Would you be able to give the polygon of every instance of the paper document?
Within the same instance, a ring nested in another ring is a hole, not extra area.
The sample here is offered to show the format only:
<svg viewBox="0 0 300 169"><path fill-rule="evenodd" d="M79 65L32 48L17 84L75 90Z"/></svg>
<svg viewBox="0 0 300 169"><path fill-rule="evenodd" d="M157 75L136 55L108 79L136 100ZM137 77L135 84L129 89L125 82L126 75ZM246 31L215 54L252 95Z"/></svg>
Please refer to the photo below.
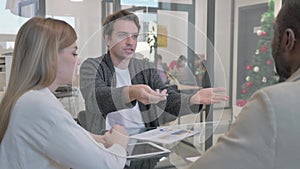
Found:
<svg viewBox="0 0 300 169"><path fill-rule="evenodd" d="M166 127L160 127L156 129L148 131L138 134L130 136L130 138L144 140L146 140L163 144L169 144L174 142L179 141L185 138L189 137L198 133L200 133L201 130L197 130L197 131L190 129L184 129L172 126L168 126Z"/></svg>

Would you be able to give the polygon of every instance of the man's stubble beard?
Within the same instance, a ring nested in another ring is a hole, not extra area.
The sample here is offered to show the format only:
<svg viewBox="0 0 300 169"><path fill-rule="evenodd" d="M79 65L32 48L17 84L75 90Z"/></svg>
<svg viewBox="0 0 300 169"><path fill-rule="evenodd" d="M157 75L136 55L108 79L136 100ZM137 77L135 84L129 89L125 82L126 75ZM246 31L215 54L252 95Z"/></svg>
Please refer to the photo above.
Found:
<svg viewBox="0 0 300 169"><path fill-rule="evenodd" d="M280 43L279 42L275 49L274 48L272 53L276 68L276 71L278 75L279 75L281 79L288 79L291 75L291 68L285 60L281 50L280 51L281 47Z"/></svg>

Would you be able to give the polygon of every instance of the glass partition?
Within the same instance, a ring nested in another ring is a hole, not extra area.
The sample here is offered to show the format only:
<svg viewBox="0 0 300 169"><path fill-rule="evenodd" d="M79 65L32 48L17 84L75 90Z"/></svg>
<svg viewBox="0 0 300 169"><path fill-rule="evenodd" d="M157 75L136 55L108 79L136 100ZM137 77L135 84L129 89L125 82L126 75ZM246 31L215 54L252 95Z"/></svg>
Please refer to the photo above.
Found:
<svg viewBox="0 0 300 169"><path fill-rule="evenodd" d="M202 87L203 77L207 67L212 66L215 87L224 86L231 100L225 103L224 110L215 105L214 120L226 121L233 120L252 93L259 88L277 82L274 73L274 66L270 51L270 41L272 37L272 18L271 14L273 11L273 20L281 6L282 0L219 0L215 1L213 16L208 16L209 11L208 6L209 0L159 0L151 1L151 5L139 1L87 0L78 1L62 0L45 0L45 16L64 20L73 26L78 34L79 55L82 62L87 58L100 56L107 51L101 33L103 19L108 15L119 9L127 9L138 15L142 26L137 49L137 56L156 64L159 54L162 59L164 70L168 78L168 84L175 84L185 92L192 92ZM40 1L34 0L20 4L14 4L8 0L0 4L0 55L0 91L4 91L9 75L6 60L12 53L16 33L21 25L28 20L28 15L36 15ZM64 102L75 118L78 112L85 110L84 101L77 89L75 100L69 100L69 96ZM188 115L177 119L176 123L188 123L191 119L201 121L201 116ZM174 65L179 64L180 60L184 61L183 66L187 68L185 72L177 72L173 69ZM208 17L213 17L214 30L208 30ZM208 32L213 32L213 41L207 40ZM211 65L206 62L211 56L215 62ZM214 55L209 56L207 50L212 47ZM263 73L258 76L259 80L252 78L259 73ZM77 79L73 86L78 87L79 83ZM270 1L274 4L271 12ZM269 58L263 61L262 57ZM200 62L195 58L200 57ZM192 79L190 84L188 77ZM156 42L152 39L158 38ZM153 48L156 44L158 48Z"/></svg>

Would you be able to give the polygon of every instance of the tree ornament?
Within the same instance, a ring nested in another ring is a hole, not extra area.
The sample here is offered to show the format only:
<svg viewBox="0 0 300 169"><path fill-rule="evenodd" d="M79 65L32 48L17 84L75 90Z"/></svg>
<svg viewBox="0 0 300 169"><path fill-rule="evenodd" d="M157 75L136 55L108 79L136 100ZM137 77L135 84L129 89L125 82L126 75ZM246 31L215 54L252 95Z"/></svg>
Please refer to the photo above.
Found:
<svg viewBox="0 0 300 169"><path fill-rule="evenodd" d="M251 70L252 67L249 65L247 65L246 68L246 70L249 70L247 71Z"/></svg>
<svg viewBox="0 0 300 169"><path fill-rule="evenodd" d="M261 51L264 52L265 52L267 48L266 45L264 45L261 47Z"/></svg>
<svg viewBox="0 0 300 169"><path fill-rule="evenodd" d="M251 82L247 82L246 85L248 87L252 87L253 84Z"/></svg>
<svg viewBox="0 0 300 169"><path fill-rule="evenodd" d="M247 93L247 90L246 89L242 89L242 93L245 94Z"/></svg>
<svg viewBox="0 0 300 169"><path fill-rule="evenodd" d="M259 55L259 50L257 49L255 53L257 55Z"/></svg>
<svg viewBox="0 0 300 169"><path fill-rule="evenodd" d="M261 34L262 37L265 37L266 36L266 32L264 31L262 31Z"/></svg>
<svg viewBox="0 0 300 169"><path fill-rule="evenodd" d="M258 35L256 36L261 36L262 35L262 31L261 30L257 30L256 34Z"/></svg>
<svg viewBox="0 0 300 169"><path fill-rule="evenodd" d="M262 80L263 83L266 83L267 82L267 78L265 77L263 77Z"/></svg>
<svg viewBox="0 0 300 169"><path fill-rule="evenodd" d="M269 61L268 59L266 62L267 65L270 65L271 63L270 59Z"/></svg>
<svg viewBox="0 0 300 169"><path fill-rule="evenodd" d="M237 104L239 107L243 107L247 102L247 100L239 99L237 100Z"/></svg>
<svg viewBox="0 0 300 169"><path fill-rule="evenodd" d="M247 82L250 81L250 76L247 76L246 79Z"/></svg>
<svg viewBox="0 0 300 169"><path fill-rule="evenodd" d="M257 73L258 71L259 73L259 69L260 70L258 66L255 66L253 69L253 71Z"/></svg>

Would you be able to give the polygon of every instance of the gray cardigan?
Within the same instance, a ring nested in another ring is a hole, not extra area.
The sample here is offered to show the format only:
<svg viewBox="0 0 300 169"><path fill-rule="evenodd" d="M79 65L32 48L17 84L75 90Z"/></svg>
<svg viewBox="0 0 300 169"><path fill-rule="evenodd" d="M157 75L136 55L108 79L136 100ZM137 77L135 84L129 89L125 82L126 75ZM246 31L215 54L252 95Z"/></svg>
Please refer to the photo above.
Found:
<svg viewBox="0 0 300 169"><path fill-rule="evenodd" d="M125 103L123 92L124 87L116 88L116 80L114 67L108 51L108 53L103 56L96 58L89 58L82 63L80 70L80 89L85 101L86 109L85 117L86 123L85 128L94 133L98 133L105 128L105 118L108 113L127 108L132 108L137 102L141 111L142 117L146 127L159 127L158 118L163 112L167 112L176 116L192 113L198 113L203 105L194 105L190 106L189 102L191 95L182 94L173 89L166 86L161 80L154 65L147 61L134 58L131 59L129 65L129 70L132 84L145 84L149 86L153 89L167 89L168 96L166 101L162 101L157 104L145 105L140 102L134 101L130 103Z"/></svg>

